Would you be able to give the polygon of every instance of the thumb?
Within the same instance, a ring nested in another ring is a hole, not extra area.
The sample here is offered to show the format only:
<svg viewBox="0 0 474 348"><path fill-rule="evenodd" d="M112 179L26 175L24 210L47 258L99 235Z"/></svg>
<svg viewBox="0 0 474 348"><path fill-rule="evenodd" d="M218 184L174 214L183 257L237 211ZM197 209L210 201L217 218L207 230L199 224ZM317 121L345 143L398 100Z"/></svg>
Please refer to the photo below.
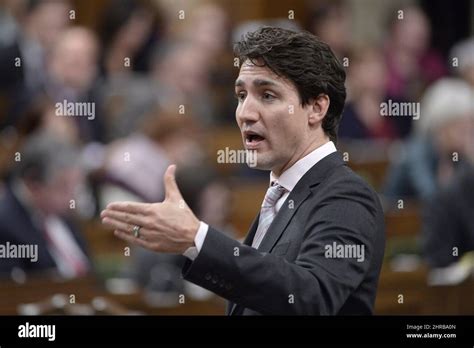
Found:
<svg viewBox="0 0 474 348"><path fill-rule="evenodd" d="M182 198L181 194L177 185L175 177L176 165L170 165L167 169L164 175L165 198L166 200L177 201L181 200Z"/></svg>

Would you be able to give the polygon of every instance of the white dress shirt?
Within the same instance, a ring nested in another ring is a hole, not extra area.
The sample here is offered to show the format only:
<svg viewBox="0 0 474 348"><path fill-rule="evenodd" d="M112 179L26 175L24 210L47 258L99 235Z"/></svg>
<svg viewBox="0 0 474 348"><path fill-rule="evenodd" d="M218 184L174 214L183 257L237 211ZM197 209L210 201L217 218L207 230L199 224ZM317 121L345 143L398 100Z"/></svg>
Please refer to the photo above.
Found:
<svg viewBox="0 0 474 348"><path fill-rule="evenodd" d="M306 172L321 160L330 154L337 151L336 147L332 141L330 141L317 148L307 155L299 160L291 167L284 172L278 177L272 171L270 174L270 184L276 182L288 191L277 201L275 208L277 213L293 189ZM195 246L189 248L182 254L192 260L196 258L201 249L208 232L208 225L201 221L200 225L194 240Z"/></svg>

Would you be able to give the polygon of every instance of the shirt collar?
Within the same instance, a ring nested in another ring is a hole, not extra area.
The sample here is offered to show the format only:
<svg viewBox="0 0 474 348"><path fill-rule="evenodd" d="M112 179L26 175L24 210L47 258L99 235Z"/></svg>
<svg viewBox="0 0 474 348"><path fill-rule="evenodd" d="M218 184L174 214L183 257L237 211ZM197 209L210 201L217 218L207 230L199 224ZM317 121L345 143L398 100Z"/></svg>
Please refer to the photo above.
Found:
<svg viewBox="0 0 474 348"><path fill-rule="evenodd" d="M330 141L317 148L307 155L299 160L288 169L285 171L278 177L272 172L270 172L270 183L271 185L275 182L284 187L287 191L291 192L298 182L308 170L325 157L332 153L337 151L336 147L332 141Z"/></svg>

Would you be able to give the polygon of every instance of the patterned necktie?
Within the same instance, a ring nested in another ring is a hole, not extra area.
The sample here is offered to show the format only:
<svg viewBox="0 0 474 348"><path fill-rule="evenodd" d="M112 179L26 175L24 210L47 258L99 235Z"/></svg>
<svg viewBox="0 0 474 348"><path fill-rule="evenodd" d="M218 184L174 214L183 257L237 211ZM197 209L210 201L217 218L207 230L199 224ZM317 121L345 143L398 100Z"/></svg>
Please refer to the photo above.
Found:
<svg viewBox="0 0 474 348"><path fill-rule="evenodd" d="M280 185L276 184L270 187L269 187L264 198L261 208L258 227L256 232L252 243L252 247L258 248L266 233L266 232L273 220L276 215L276 211L275 207L276 203L284 194L287 190Z"/></svg>

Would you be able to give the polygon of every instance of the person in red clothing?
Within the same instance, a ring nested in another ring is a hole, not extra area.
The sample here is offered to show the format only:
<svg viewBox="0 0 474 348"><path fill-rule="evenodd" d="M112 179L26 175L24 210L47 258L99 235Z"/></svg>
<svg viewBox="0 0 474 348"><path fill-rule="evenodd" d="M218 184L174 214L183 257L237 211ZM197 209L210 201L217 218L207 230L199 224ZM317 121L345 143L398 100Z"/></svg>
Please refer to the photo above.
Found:
<svg viewBox="0 0 474 348"><path fill-rule="evenodd" d="M347 139L372 140L377 139L392 140L398 138L399 134L395 124L393 118L381 116L381 103L385 102L387 97L387 66L385 62L382 50L376 46L361 46L353 50L349 57L348 78L348 101L345 107L339 129L339 135L341 139Z"/></svg>
<svg viewBox="0 0 474 348"><path fill-rule="evenodd" d="M388 94L391 99L411 100L418 99L421 95L426 87L439 78L447 74L447 70L443 63L443 59L439 53L430 47L431 30L429 20L423 11L418 7L413 5L401 9L395 12L395 16L392 20L389 30L389 37L385 47L385 55L388 67Z"/></svg>

